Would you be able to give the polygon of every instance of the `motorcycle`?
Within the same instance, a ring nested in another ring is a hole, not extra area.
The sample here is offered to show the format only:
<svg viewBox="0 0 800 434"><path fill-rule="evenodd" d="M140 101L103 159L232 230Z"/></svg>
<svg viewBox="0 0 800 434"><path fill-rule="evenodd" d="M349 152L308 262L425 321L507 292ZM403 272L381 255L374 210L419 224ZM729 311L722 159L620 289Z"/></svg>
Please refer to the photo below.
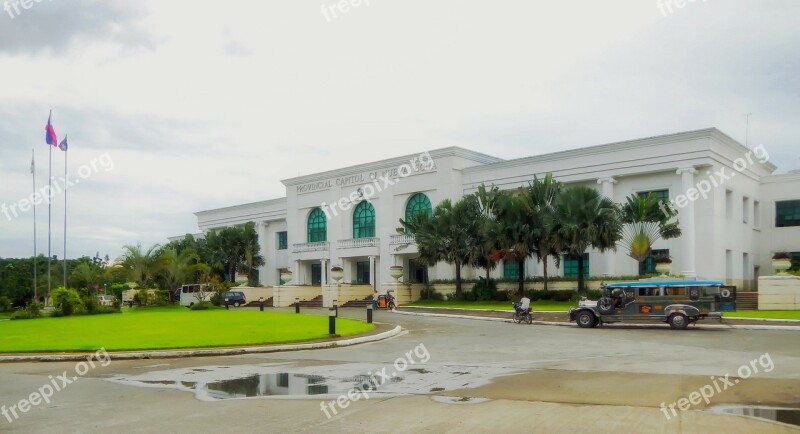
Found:
<svg viewBox="0 0 800 434"><path fill-rule="evenodd" d="M521 306L522 306L520 302L516 302L512 303L515 311L512 319L517 323L522 324L523 322L527 322L527 324L532 324L533 318L532 312L532 308L528 307L527 309L522 309Z"/></svg>

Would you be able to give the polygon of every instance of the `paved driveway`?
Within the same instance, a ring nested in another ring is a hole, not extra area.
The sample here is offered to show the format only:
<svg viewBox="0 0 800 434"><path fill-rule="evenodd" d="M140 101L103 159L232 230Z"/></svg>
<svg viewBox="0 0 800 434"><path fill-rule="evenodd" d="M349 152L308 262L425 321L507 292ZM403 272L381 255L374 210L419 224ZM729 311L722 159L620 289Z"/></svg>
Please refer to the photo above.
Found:
<svg viewBox="0 0 800 434"><path fill-rule="evenodd" d="M398 315L377 311L375 320L401 324L408 332L383 342L336 349L209 358L118 361L77 367L75 363L36 363L0 364L0 403L8 408L46 385L60 385L51 397L11 420L0 415L0 431L39 432L284 432L303 431L326 432L507 432L514 430L525 432L798 432L792 427L752 419L712 413L706 408L721 404L754 404L800 408L800 332L694 328L680 332L667 329L587 329ZM289 395L276 399L255 398L219 399L247 395L246 390L276 393L284 371L304 381L302 396ZM374 380L356 400L336 398L357 384L365 384L364 377ZM216 390L214 384L246 375L256 383L237 383L224 393ZM689 403L690 393L703 391L709 402ZM362 316L362 311L341 309L343 316ZM689 409L681 412L678 402L685 396ZM309 389L329 394L308 397ZM72 383L62 385L64 371Z"/></svg>

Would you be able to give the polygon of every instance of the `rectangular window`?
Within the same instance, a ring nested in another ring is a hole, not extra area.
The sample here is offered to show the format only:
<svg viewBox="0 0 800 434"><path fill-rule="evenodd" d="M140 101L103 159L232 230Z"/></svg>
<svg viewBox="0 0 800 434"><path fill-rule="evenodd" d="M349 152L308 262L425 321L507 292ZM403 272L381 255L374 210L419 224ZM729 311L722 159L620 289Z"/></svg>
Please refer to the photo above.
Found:
<svg viewBox="0 0 800 434"><path fill-rule="evenodd" d="M725 197L726 214L726 218L731 219L733 215L733 192L730 190L726 190Z"/></svg>
<svg viewBox="0 0 800 434"><path fill-rule="evenodd" d="M289 387L289 374L287 373L279 373L278 376L278 387L282 387L287 388Z"/></svg>
<svg viewBox="0 0 800 434"><path fill-rule="evenodd" d="M743 197L742 204L742 211L743 217L742 219L744 224L748 223L749 219L749 198L747 197Z"/></svg>
<svg viewBox="0 0 800 434"><path fill-rule="evenodd" d="M564 255L563 262L564 273L564 277L571 278L578 278L578 260L577 256L571 255ZM590 265L588 252L583 254L584 274L584 278L589 278L589 265Z"/></svg>
<svg viewBox="0 0 800 434"><path fill-rule="evenodd" d="M685 296L687 295L687 291L686 287L665 287L665 295L670 296Z"/></svg>
<svg viewBox="0 0 800 434"><path fill-rule="evenodd" d="M517 262L512 260L513 261L507 261L503 260L503 278L508 279L519 279L519 266ZM523 265L523 273L524 271L524 263Z"/></svg>
<svg viewBox="0 0 800 434"><path fill-rule="evenodd" d="M776 227L785 227L800 226L800 200L792 200L790 201L780 201L776 202Z"/></svg>
<svg viewBox="0 0 800 434"><path fill-rule="evenodd" d="M278 240L277 245L278 243L278 250L286 250L288 247L288 234L286 231L282 231L277 233Z"/></svg>
<svg viewBox="0 0 800 434"><path fill-rule="evenodd" d="M666 190L661 190L645 191L639 192L638 195L643 198L647 196L649 193L653 193L658 201L669 202L669 190L664 189Z"/></svg>
<svg viewBox="0 0 800 434"><path fill-rule="evenodd" d="M655 274L657 273L655 269L656 264L656 260L660 258L669 258L669 249L652 249L644 261L640 262L639 267L639 275Z"/></svg>
<svg viewBox="0 0 800 434"><path fill-rule="evenodd" d="M753 224L755 228L760 228L760 205L759 201L754 201L753 204Z"/></svg>
<svg viewBox="0 0 800 434"><path fill-rule="evenodd" d="M360 261L356 263L356 284L370 284L370 261Z"/></svg>

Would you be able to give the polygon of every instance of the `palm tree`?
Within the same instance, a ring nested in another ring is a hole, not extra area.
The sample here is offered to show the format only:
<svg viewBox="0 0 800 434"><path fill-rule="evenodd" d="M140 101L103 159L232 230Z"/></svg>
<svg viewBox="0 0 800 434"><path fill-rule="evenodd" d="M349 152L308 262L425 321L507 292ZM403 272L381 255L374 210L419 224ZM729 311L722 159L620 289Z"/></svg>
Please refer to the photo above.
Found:
<svg viewBox="0 0 800 434"><path fill-rule="evenodd" d="M518 271L518 294L523 296L525 275L524 266L525 260L532 255L534 245L533 241L534 233L531 223L529 208L526 203L522 189L514 192L507 192L499 196L497 203L499 228L498 246L505 260L517 262Z"/></svg>
<svg viewBox="0 0 800 434"><path fill-rule="evenodd" d="M157 261L157 267L159 272L164 278L169 294L170 301L172 301L174 290L182 284L189 283L193 283L198 280L198 277L208 272L211 268L206 264L199 262L199 257L195 251L190 247L179 252L174 246L168 246L160 252Z"/></svg>
<svg viewBox="0 0 800 434"><path fill-rule="evenodd" d="M551 174L547 173L544 178L540 179L535 176L533 181L529 183L524 196L530 215L530 223L533 233L533 253L537 256L537 261L543 264L544 291L548 289L548 258L552 256L557 268L561 262L559 252L563 251L559 243L559 238L550 232L546 224L554 212L554 203L562 189L562 184L555 180Z"/></svg>
<svg viewBox="0 0 800 434"><path fill-rule="evenodd" d="M123 247L124 251L123 255L120 259L124 268L128 271L128 277L139 285L140 288L144 288L148 282L156 272L156 260L160 246L159 244L155 244L144 252L140 243L135 246L127 245Z"/></svg>
<svg viewBox="0 0 800 434"><path fill-rule="evenodd" d="M640 263L648 257L654 243L659 239L668 239L680 237L681 233L678 220L670 221L679 214L669 202L659 201L653 192L643 195L633 194L627 198L621 209L621 217L623 225L622 241L630 256Z"/></svg>
<svg viewBox="0 0 800 434"><path fill-rule="evenodd" d="M415 237L419 255L416 261L422 265L433 266L442 261L454 266L456 277L456 297L462 297L462 288L461 269L464 264L468 263L473 246L477 241L475 237L479 211L477 204L477 200L464 198L453 204L448 200L444 200L436 207L431 216L423 213L415 217L409 222L400 219L401 224Z"/></svg>
<svg viewBox="0 0 800 434"><path fill-rule="evenodd" d="M615 250L617 241L621 238L622 227L619 209L613 202L590 187L579 186L564 190L554 201L554 211L548 220L548 228L557 239L564 252L577 257L578 265L578 289L581 294L586 294L584 274L584 264L583 255L590 246L602 252L609 250Z"/></svg>
<svg viewBox="0 0 800 434"><path fill-rule="evenodd" d="M255 287L258 282L254 270L257 267L263 266L265 263L264 257L260 253L260 248L258 240L258 236L255 230L255 225L252 221L245 224L243 230L242 239L243 245L242 266L248 270L248 284Z"/></svg>
<svg viewBox="0 0 800 434"><path fill-rule="evenodd" d="M470 257L469 262L472 266L485 269L487 285L490 279L490 272L497 266L499 259L497 254L498 250L500 231L500 225L497 218L497 202L501 193L497 187L493 186L488 189L482 183L473 196L477 202L479 212L477 224L475 228L477 231L475 235L476 241L470 253Z"/></svg>
<svg viewBox="0 0 800 434"><path fill-rule="evenodd" d="M83 287L87 288L90 297L99 287L100 280L103 275L103 269L92 263L84 262L80 262L73 270L70 276L71 283L76 287Z"/></svg>

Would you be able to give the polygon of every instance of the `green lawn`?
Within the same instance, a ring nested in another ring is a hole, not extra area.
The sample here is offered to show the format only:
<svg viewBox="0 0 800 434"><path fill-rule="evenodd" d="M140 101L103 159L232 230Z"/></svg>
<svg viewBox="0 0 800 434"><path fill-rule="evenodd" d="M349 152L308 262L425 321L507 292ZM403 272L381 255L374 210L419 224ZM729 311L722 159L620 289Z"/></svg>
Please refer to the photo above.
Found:
<svg viewBox="0 0 800 434"><path fill-rule="evenodd" d="M771 311L767 310L763 311L753 310L742 310L744 311L730 312L725 312L723 316L724 317L753 318L782 319L800 320L800 311Z"/></svg>
<svg viewBox="0 0 800 434"><path fill-rule="evenodd" d="M487 310L513 310L511 301L500 302L496 301L478 301L474 302L462 301L419 300L407 306L435 307L464 309ZM531 305L535 311L566 311L575 303L567 302L543 301L533 301Z"/></svg>
<svg viewBox="0 0 800 434"><path fill-rule="evenodd" d="M168 349L173 348L232 346L296 342L328 338L328 320L327 316L300 315L285 313L217 309L204 311L191 311L186 308L176 307L172 308L131 309L123 308L123 313L55 318L4 321L0 322L0 352L40 352L94 350L102 348L110 350ZM337 319L336 330L340 336L349 336L372 330L374 325L348 319Z"/></svg>

